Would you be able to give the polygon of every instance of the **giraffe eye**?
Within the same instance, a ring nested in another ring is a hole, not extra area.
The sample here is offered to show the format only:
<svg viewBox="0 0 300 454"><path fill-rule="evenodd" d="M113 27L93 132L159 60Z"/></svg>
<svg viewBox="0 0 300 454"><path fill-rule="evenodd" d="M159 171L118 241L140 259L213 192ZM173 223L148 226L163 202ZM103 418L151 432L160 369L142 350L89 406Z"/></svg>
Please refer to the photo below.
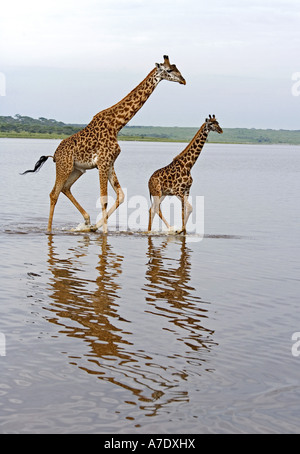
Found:
<svg viewBox="0 0 300 454"><path fill-rule="evenodd" d="M168 72L166 73L171 73L173 71L170 69L166 71Z"/></svg>

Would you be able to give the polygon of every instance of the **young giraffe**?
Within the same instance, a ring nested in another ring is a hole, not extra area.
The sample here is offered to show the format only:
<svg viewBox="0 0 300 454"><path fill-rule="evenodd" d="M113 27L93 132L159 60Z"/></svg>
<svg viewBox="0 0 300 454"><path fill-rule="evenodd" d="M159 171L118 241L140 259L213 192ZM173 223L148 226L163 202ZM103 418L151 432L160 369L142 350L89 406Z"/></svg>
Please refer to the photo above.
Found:
<svg viewBox="0 0 300 454"><path fill-rule="evenodd" d="M185 85L185 80L175 65L171 65L168 56L164 56L164 63L158 64L139 85L118 103L94 116L91 122L82 130L61 142L54 155L53 160L56 164L56 179L54 187L50 195L50 211L47 231L51 233L54 210L59 196L62 191L71 201L84 217L87 231L95 231L103 225L103 232L107 233L107 219L119 206L124 200L124 194L117 178L114 168L114 163L121 151L117 139L117 134L139 110L147 100L161 80L173 81ZM100 180L100 198L102 210L102 219L92 227L90 224L90 217L74 197L71 192L71 187L86 171L94 168L98 168ZM108 180L116 193L116 200L113 206L107 211L107 192ZM23 173L36 172L50 156L42 156L33 169Z"/></svg>
<svg viewBox="0 0 300 454"><path fill-rule="evenodd" d="M156 171L149 179L149 185L150 197L153 196L153 203L149 211L149 220L148 231L151 231L153 220L156 213L157 213L170 231L171 227L162 214L160 205L164 198L169 195L175 195L182 201L182 229L179 233L185 233L188 219L192 211L192 207L188 201L189 193L193 180L191 174L191 170L199 156L210 131L215 131L221 134L223 132L219 124L214 115L209 117L201 127L187 147L178 155L173 160L170 164Z"/></svg>

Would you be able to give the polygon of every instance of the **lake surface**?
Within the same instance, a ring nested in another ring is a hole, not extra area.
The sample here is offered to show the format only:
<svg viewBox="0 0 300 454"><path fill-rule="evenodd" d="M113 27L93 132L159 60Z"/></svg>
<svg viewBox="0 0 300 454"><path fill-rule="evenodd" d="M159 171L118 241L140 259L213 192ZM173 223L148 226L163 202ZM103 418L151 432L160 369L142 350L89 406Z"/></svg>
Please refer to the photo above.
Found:
<svg viewBox="0 0 300 454"><path fill-rule="evenodd" d="M223 145L207 144L193 170L192 202L201 196L204 201L204 234L188 230L187 236L158 234L158 222L153 235L144 234L148 220L149 197L147 183L153 171L167 164L184 148L184 144L121 142L122 152L115 165L120 182L127 194L126 210L109 222L109 234L69 232L82 221L80 214L62 194L55 210L53 235L46 234L50 192L55 180L55 166L50 158L39 173L20 176L19 172L32 168L41 155L53 154L59 141L0 139L1 181L0 206L1 282L0 305L0 355L0 386L0 433L271 433L299 433L300 403L300 359L296 333L300 333L300 246L299 235L300 147L286 146ZM99 213L99 184L97 170L86 173L74 186L73 193L95 221ZM175 209L169 214L176 217Z"/></svg>

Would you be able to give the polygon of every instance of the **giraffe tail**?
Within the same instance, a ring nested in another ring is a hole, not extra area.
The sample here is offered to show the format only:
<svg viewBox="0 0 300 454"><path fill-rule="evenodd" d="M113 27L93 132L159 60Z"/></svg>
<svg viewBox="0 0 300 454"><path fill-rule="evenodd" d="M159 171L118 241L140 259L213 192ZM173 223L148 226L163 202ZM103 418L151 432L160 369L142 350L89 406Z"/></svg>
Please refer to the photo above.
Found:
<svg viewBox="0 0 300 454"><path fill-rule="evenodd" d="M28 173L33 173L39 171L40 169L47 160L49 158L55 159L54 158L53 156L41 156L39 160L37 161L33 170L28 170L20 174L20 175L24 175Z"/></svg>

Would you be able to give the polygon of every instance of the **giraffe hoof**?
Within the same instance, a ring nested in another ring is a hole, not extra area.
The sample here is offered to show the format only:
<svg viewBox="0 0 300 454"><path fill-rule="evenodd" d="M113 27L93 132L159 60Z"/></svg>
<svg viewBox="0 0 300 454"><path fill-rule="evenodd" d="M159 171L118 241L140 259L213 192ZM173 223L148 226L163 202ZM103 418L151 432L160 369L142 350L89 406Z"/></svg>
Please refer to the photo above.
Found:
<svg viewBox="0 0 300 454"><path fill-rule="evenodd" d="M171 234L172 233L176 235L179 234L185 234L186 232L186 230L181 228L177 228L173 227L172 230Z"/></svg>
<svg viewBox="0 0 300 454"><path fill-rule="evenodd" d="M96 228L94 231L93 228L95 226L87 225L82 223L80 224L75 228L71 229L72 232L87 232L96 231Z"/></svg>
<svg viewBox="0 0 300 454"><path fill-rule="evenodd" d="M172 226L168 229L168 233L171 234L176 235L181 234L185 234L186 232L186 230L179 227Z"/></svg>
<svg viewBox="0 0 300 454"><path fill-rule="evenodd" d="M169 227L168 232L168 234L173 235L177 233L177 232L174 226L170 226L172 227Z"/></svg>

